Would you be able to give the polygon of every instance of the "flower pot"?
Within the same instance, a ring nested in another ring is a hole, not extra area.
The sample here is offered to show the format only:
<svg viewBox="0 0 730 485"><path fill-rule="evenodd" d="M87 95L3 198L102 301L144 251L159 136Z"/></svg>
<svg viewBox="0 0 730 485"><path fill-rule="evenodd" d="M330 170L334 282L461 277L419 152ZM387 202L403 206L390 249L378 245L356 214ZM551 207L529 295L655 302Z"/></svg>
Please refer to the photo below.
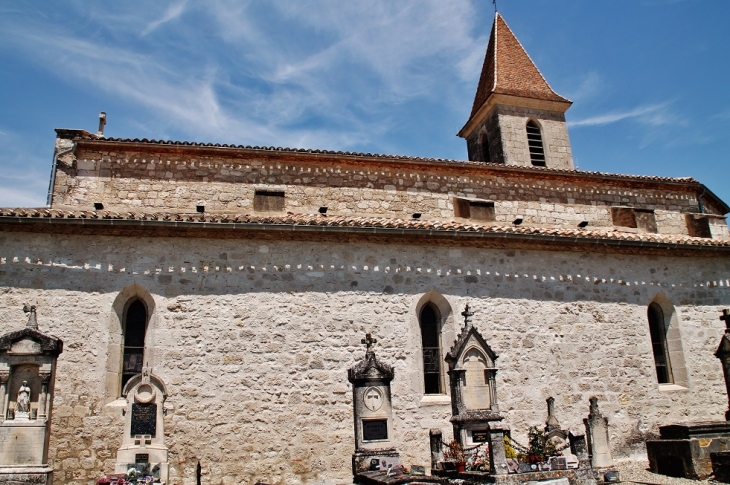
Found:
<svg viewBox="0 0 730 485"><path fill-rule="evenodd" d="M455 462L456 471L461 473L466 471L466 463L464 462Z"/></svg>

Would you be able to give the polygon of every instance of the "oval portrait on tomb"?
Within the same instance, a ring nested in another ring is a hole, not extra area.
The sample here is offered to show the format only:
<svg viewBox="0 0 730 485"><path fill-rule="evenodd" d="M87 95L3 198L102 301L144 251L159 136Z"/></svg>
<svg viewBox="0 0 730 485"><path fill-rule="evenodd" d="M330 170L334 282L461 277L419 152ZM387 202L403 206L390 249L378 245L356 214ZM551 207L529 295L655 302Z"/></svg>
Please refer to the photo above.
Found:
<svg viewBox="0 0 730 485"><path fill-rule="evenodd" d="M135 392L135 401L142 403L149 403L155 399L156 395L156 391L151 385L147 384L143 384L139 386Z"/></svg>
<svg viewBox="0 0 730 485"><path fill-rule="evenodd" d="M363 402L366 408L374 412L381 408L383 403L383 396L382 392L378 388L370 387L364 392L363 397Z"/></svg>

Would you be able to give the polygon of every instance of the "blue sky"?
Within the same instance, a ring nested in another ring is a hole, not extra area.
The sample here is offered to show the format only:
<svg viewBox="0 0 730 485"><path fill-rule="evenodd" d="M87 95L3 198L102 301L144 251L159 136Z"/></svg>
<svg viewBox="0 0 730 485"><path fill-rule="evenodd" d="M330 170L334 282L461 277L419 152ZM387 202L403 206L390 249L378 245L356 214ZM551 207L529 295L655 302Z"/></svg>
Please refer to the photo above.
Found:
<svg viewBox="0 0 730 485"><path fill-rule="evenodd" d="M469 115L495 11L490 0L299 0L100 2L70 0L63 2L4 2L0 7L0 207L45 205L56 127L96 130L100 110L108 112L107 136L343 150L460 159L466 159L465 141L455 136ZM730 108L730 0L498 0L499 10L554 89L575 102L567 115L575 163L580 169L619 173L695 177L730 204L728 159Z"/></svg>

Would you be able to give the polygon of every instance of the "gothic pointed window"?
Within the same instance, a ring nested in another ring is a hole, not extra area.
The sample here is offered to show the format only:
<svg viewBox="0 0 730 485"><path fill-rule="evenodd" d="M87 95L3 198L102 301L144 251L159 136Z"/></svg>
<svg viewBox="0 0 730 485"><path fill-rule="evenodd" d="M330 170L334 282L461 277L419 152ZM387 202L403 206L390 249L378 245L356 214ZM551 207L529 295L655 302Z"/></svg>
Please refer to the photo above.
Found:
<svg viewBox="0 0 730 485"><path fill-rule="evenodd" d="M662 308L656 303L650 303L648 310L648 316L652 346L658 383L663 384L672 383L673 379L669 356L669 351L667 343L667 326Z"/></svg>
<svg viewBox="0 0 730 485"><path fill-rule="evenodd" d="M429 303L422 308L419 318L421 333L423 358L424 394L442 394L441 373L440 317L437 310L433 304Z"/></svg>
<svg viewBox="0 0 730 485"><path fill-rule="evenodd" d="M482 157L484 162L491 162L492 160L491 154L490 150L489 139L485 132L482 136L481 141Z"/></svg>
<svg viewBox="0 0 730 485"><path fill-rule="evenodd" d="M147 311L145 306L140 299L135 299L128 307L125 315L124 338L124 345L122 369L122 390L131 377L142 372L144 353L144 347L147 319Z"/></svg>
<svg viewBox="0 0 730 485"><path fill-rule="evenodd" d="M545 166L546 162L542 138L540 129L534 121L531 120L527 122L526 130L531 163L535 166Z"/></svg>

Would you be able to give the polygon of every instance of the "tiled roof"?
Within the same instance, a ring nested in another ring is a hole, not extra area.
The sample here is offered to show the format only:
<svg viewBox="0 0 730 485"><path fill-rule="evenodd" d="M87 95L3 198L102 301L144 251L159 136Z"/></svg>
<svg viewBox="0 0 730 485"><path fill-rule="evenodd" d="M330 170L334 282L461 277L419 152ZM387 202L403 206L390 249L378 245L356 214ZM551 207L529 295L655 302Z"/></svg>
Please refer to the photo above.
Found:
<svg viewBox="0 0 730 485"><path fill-rule="evenodd" d="M730 248L730 240L701 238L672 234L633 233L607 229L555 228L486 224L422 219L405 219L376 217L336 216L316 214L300 214L290 213L278 215L222 214L200 213L170 213L91 211L78 211L51 209L6 209L0 209L0 223L10 218L32 219L58 219L75 220L80 223L84 220L133 221L144 221L175 224L184 223L205 223L207 228L212 224L222 228L228 225L246 225L251 227L268 225L277 226L349 228L396 230L401 233L412 231L429 231L432 235L461 233L503 235L544 236L557 241L593 240L606 242L619 241L642 243L703 247Z"/></svg>
<svg viewBox="0 0 730 485"><path fill-rule="evenodd" d="M549 85L499 13L496 13L479 82L471 114L470 119L475 115L493 93L510 95L535 99L570 103L569 100L557 94Z"/></svg>
<svg viewBox="0 0 730 485"><path fill-rule="evenodd" d="M398 155L358 152L266 146L259 146L165 140L130 138L124 138L102 137L78 130L77 136L73 139L78 141L85 140L102 143L106 142L132 144L145 144L162 146L204 148L218 148L237 150L250 150L276 153L295 154L299 153L348 157L403 161L408 162L432 162L448 164L468 165L493 169L509 171L522 171L594 177L629 180L692 184L700 184L697 180L691 177L671 177L640 175L632 175L593 171L585 171L573 169L562 169L534 166L518 166L487 162Z"/></svg>

